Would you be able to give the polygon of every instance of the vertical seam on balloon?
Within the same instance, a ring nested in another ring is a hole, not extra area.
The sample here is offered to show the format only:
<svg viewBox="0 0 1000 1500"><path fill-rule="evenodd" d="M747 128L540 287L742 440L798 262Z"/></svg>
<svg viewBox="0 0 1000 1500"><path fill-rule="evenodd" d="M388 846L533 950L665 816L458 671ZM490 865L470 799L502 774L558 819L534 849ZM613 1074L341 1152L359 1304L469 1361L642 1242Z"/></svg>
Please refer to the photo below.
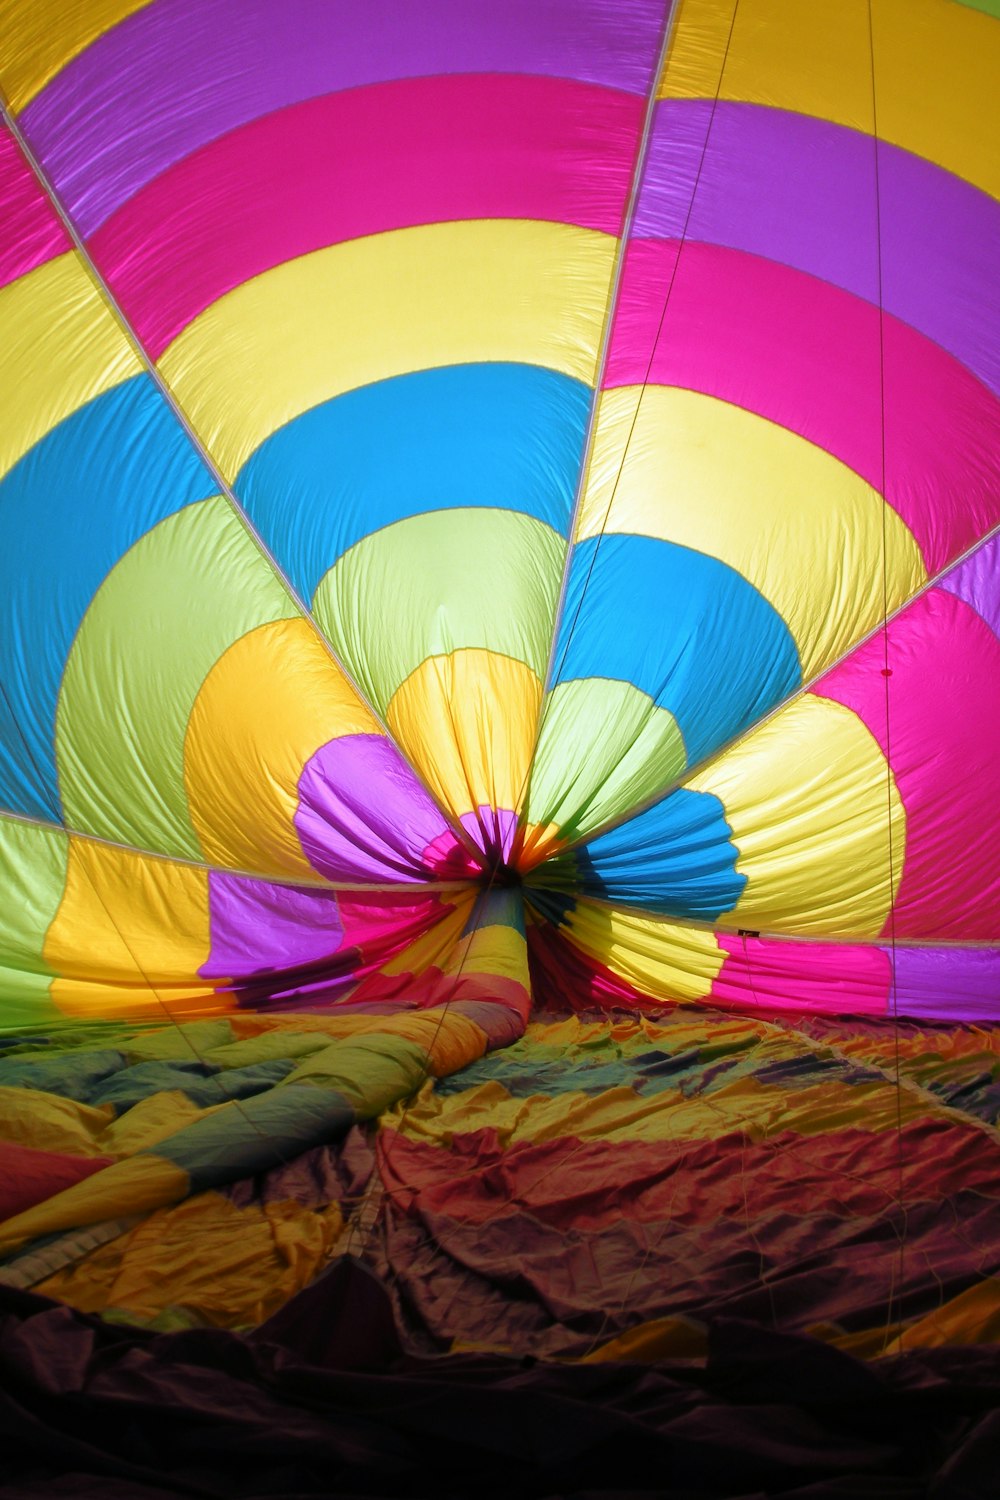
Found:
<svg viewBox="0 0 1000 1500"><path fill-rule="evenodd" d="M895 1311L898 1326L896 1353L903 1353L903 1317L905 1288L907 1217L905 1194L902 1105L895 914L896 887L893 830L893 776L891 759L890 704L891 670L889 666L887 530L887 498L884 307L879 144L875 51L872 0L868 0L867 11L870 62L876 273L878 301L878 338L880 425L880 489L882 501L882 673L884 689L888 884L890 953L889 1004L893 1027L897 1148L897 1201L899 1210L898 1289L890 1283L886 1312L886 1343L889 1339Z"/></svg>
<svg viewBox="0 0 1000 1500"><path fill-rule="evenodd" d="M311 610L266 544L161 372L149 355L107 281L93 260L72 218L13 115L4 96L0 92L0 118L10 131L36 179L67 232L96 289L139 359L144 371L153 382L224 498L279 584L287 594L304 620L308 623L331 660L379 725L388 742L392 744L461 843L478 864L482 854L457 818L441 803L422 774L393 736L386 721L342 662Z"/></svg>
<svg viewBox="0 0 1000 1500"><path fill-rule="evenodd" d="M644 177L660 85L682 0L667 0L662 35L656 56L619 237L609 289L594 376L594 388L589 405L576 487L568 523L566 554L553 619L549 652L536 719L534 739L514 810L517 820L511 857L516 860L522 829L522 801L526 807L535 757L541 736L547 701L554 677L556 650L565 608L577 525L588 483L601 393L609 356L625 261Z"/></svg>

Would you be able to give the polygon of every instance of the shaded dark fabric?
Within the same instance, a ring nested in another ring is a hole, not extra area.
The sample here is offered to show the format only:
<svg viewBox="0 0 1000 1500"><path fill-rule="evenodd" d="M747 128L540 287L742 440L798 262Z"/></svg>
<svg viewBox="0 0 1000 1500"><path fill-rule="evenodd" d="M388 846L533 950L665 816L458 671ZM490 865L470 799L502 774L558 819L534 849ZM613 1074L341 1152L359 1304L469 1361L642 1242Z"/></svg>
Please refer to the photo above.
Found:
<svg viewBox="0 0 1000 1500"><path fill-rule="evenodd" d="M926 1350L868 1365L805 1337L775 1333L754 1323L723 1318L710 1325L708 1358L658 1364L557 1364L455 1354L428 1360L403 1351L384 1289L355 1262L344 1259L250 1338L215 1329L163 1335L106 1324L28 1294L0 1289L0 1436L4 1457L3 1495L154 1500L165 1494L223 1497L369 1496L376 1497L668 1497L715 1500L782 1495L789 1499L986 1500L1000 1465L1000 1350L992 1348ZM378 1368L371 1369L373 1346L364 1330L377 1332Z"/></svg>

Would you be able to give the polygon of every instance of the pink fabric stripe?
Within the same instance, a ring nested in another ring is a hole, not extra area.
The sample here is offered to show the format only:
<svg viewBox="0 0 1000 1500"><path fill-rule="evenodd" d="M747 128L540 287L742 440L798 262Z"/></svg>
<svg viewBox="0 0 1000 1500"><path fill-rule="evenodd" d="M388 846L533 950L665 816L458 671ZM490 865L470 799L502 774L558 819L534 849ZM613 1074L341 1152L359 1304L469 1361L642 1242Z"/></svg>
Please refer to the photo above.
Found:
<svg viewBox="0 0 1000 1500"><path fill-rule="evenodd" d="M885 1014L889 995L890 961L879 948L814 942L800 943L748 938L718 933L719 946L727 956L711 990L711 1003L737 1007L747 1013L790 1010L832 1014Z"/></svg>
<svg viewBox="0 0 1000 1500"><path fill-rule="evenodd" d="M667 308L649 372L650 382L697 390L755 412L824 448L881 490L881 397L878 310L863 300L809 275L746 253L698 243L685 244L671 285L678 242L636 241L628 250L606 379L608 387L635 384L645 380L665 301ZM929 571L936 572L1000 520L1000 403L963 365L904 323L884 317L887 499L916 537Z"/></svg>
<svg viewBox="0 0 1000 1500"><path fill-rule="evenodd" d="M1000 742L1000 641L973 608L943 589L934 589L914 601L889 625L890 707L887 737L881 633L819 682L815 693L849 706L863 720L889 759L906 812L906 847L894 852L903 869L896 906L897 937L993 940L1000 929L1000 757L996 752Z"/></svg>
<svg viewBox="0 0 1000 1500"><path fill-rule="evenodd" d="M325 245L415 224L490 217L542 219L619 233L641 125L642 101L607 88L546 77L460 76L416 79L324 96L254 121L188 157L142 190L93 236L89 247L154 359L202 309L256 274Z"/></svg>
<svg viewBox="0 0 1000 1500"><path fill-rule="evenodd" d="M0 128L0 288L73 247L64 228L35 179L14 138L6 128Z"/></svg>

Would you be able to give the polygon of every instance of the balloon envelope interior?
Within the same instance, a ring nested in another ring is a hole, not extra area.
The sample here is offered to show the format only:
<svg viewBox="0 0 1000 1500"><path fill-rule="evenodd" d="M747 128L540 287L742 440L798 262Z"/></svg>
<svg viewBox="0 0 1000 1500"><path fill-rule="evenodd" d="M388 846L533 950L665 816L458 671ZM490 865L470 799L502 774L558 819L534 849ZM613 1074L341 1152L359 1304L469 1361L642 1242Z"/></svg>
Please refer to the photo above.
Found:
<svg viewBox="0 0 1000 1500"><path fill-rule="evenodd" d="M154 1327L260 1325L346 1251L390 1287L397 1326L415 1347L585 1358L697 1356L714 1318L735 1314L860 1355L977 1341L996 1325L1000 974L1000 437L995 119L997 23L988 0L504 0L322 0L107 0L88 6L5 0L0 57L0 1029L0 1278L80 1309Z"/></svg>

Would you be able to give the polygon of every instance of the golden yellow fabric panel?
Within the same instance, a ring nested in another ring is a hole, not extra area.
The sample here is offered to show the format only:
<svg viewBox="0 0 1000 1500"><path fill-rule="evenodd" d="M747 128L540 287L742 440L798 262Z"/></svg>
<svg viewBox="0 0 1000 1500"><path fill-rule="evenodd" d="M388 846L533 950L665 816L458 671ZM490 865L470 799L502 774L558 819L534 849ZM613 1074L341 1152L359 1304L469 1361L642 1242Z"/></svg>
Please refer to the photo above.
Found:
<svg viewBox="0 0 1000 1500"><path fill-rule="evenodd" d="M577 530L578 539L609 533L639 534L670 541L719 559L747 579L781 615L795 640L806 680L836 660L883 619L883 608L896 609L926 581L927 574L916 539L901 519L862 478L821 448L756 414L699 393L671 387L648 387L641 393L631 386L606 392L601 399L589 479ZM887 601L883 596L883 524L885 528Z"/></svg>
<svg viewBox="0 0 1000 1500"><path fill-rule="evenodd" d="M3 51L0 57L0 85L11 109L17 113L69 62L106 31L149 4L151 0L0 0L0 36L3 40Z"/></svg>
<svg viewBox="0 0 1000 1500"><path fill-rule="evenodd" d="M495 1130L502 1145L573 1138L583 1140L619 1140L635 1142L716 1140L729 1132L744 1131L757 1140L793 1131L804 1136L857 1127L873 1133L898 1130L898 1109L905 1124L925 1117L926 1103L918 1096L904 1094L900 1102L895 1084L889 1080L853 1085L842 1105L832 1101L829 1082L790 1092L749 1077L718 1088L706 1097L687 1098L680 1090L641 1095L626 1086L606 1090L597 1096L576 1092L526 1098L511 1095L496 1081L453 1095L437 1095L428 1090L417 1100L399 1104L384 1117L384 1124L396 1126L408 1137L446 1146L453 1135Z"/></svg>
<svg viewBox="0 0 1000 1500"><path fill-rule="evenodd" d="M891 797L895 884L898 889L905 838L905 811L880 749L866 726L851 710L825 699L806 695L794 701L685 784L720 798L739 853L736 870L748 879L735 910L719 919L720 926L802 934L863 937L880 935L891 905L888 850L887 785Z"/></svg>
<svg viewBox="0 0 1000 1500"><path fill-rule="evenodd" d="M431 792L456 818L482 807L516 809L527 778L542 690L540 679L526 664L496 652L480 649L465 649L427 659L399 685L388 706L387 723L394 737L423 776Z"/></svg>
<svg viewBox="0 0 1000 1500"><path fill-rule="evenodd" d="M309 622L299 617L266 624L235 641L210 671L199 692L190 717L184 747L184 770L189 812L206 859L226 867L316 879L316 873L304 855L293 821L298 804L298 781L310 757L328 740L343 735L380 733L380 727L362 703ZM260 713L261 691L267 692L267 713Z"/></svg>
<svg viewBox="0 0 1000 1500"><path fill-rule="evenodd" d="M232 480L251 453L278 428L321 402L360 386L417 370L469 362L508 361L539 365L593 383L616 242L605 234L555 223L498 220L425 225L350 241L292 260L241 285L199 316L164 352L159 367L223 473ZM236 398L232 374L241 371Z"/></svg>
<svg viewBox="0 0 1000 1500"><path fill-rule="evenodd" d="M102 1139L102 1134L113 1118L112 1106L92 1107L42 1090L0 1085L0 1139L35 1149L86 1157L107 1154L108 1149Z"/></svg>
<svg viewBox="0 0 1000 1500"><path fill-rule="evenodd" d="M189 1177L182 1169L160 1157L143 1155L114 1163L35 1207L5 1221L0 1232L0 1254L9 1251L34 1238L99 1222L139 1214L186 1197L190 1187Z"/></svg>
<svg viewBox="0 0 1000 1500"><path fill-rule="evenodd" d="M0 407L4 417L0 431L0 478L9 471L35 443L81 406L141 370L140 362L75 251L56 257L0 289L0 336L3 353L0 362Z"/></svg>
<svg viewBox="0 0 1000 1500"><path fill-rule="evenodd" d="M202 1326L258 1325L309 1282L325 1264L344 1222L336 1202L317 1210L286 1200L237 1207L218 1192L205 1192L171 1208L157 1210L127 1234L97 1248L82 1261L50 1277L35 1288L38 1294L66 1302L83 1312L100 1313L112 1308L148 1322L180 1306Z"/></svg>
<svg viewBox="0 0 1000 1500"><path fill-rule="evenodd" d="M219 999L211 988L194 978L209 954L208 871L202 868L146 857L127 849L71 837L65 893L45 940L45 959L61 977L52 981L52 999L64 1012L84 1016L144 1016L166 1018L167 1014L226 1010L230 1003Z"/></svg>
<svg viewBox="0 0 1000 1500"><path fill-rule="evenodd" d="M566 918L567 931L576 945L643 993L661 1001L685 1001L706 999L725 958L711 932L673 925L667 921L581 900Z"/></svg>
<svg viewBox="0 0 1000 1500"><path fill-rule="evenodd" d="M756 103L819 117L867 133L872 133L872 52L869 31L869 0L691 0L682 0L660 87L661 98L715 97ZM996 24L986 14L943 0L871 0L875 61L875 94L879 137L918 154L994 194L1000 191L1000 156L987 123L995 114L998 43Z"/></svg>

